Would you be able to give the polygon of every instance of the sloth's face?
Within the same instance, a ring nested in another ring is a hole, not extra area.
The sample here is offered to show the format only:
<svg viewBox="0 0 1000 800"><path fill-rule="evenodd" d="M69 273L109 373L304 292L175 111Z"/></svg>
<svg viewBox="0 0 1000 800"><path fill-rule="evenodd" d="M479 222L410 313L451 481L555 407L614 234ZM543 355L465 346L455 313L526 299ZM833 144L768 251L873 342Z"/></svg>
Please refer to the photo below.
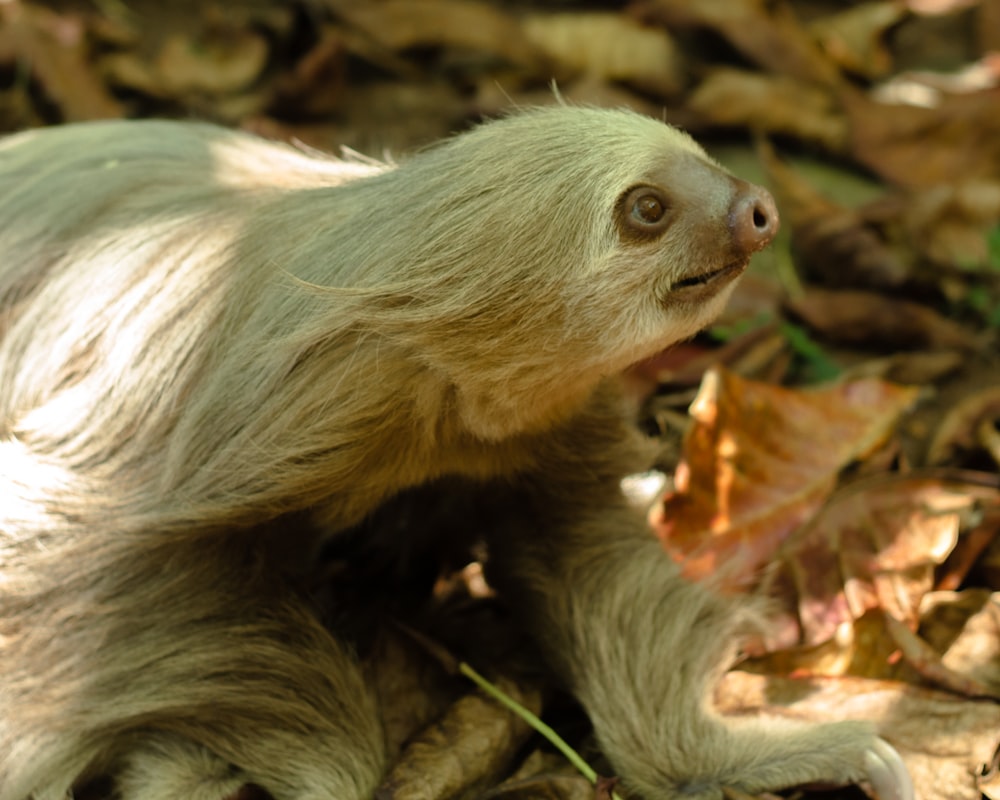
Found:
<svg viewBox="0 0 1000 800"><path fill-rule="evenodd" d="M628 303L621 308L626 361L641 359L678 340L687 338L711 322L721 311L738 278L746 268L752 255L770 244L779 229L779 218L772 196L764 189L736 178L695 148L680 150L675 147L666 151L641 177L619 193L612 214L616 241L600 271L600 277L607 285L603 293L613 303Z"/></svg>

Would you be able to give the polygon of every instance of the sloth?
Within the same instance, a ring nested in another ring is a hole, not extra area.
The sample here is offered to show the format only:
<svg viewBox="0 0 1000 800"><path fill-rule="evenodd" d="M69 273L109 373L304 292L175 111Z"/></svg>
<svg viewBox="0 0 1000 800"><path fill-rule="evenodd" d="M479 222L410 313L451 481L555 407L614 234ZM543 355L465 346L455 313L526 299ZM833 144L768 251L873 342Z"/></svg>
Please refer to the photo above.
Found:
<svg viewBox="0 0 1000 800"><path fill-rule="evenodd" d="M323 627L294 578L322 546L411 488L465 485L501 510L488 535L490 578L553 671L589 713L599 744L629 792L645 798L721 799L724 786L754 792L813 783L871 782L882 799L914 797L902 760L866 723L724 718L708 702L715 678L728 666L752 616L744 604L684 578L621 492L621 477L647 467L651 448L632 424L619 377L623 370L700 330L718 314L752 254L771 242L779 223L768 192L732 177L683 132L632 112L561 106L517 111L422 151L398 166L337 159L202 123L159 121L84 122L0 139L0 787L0 800L58 800L92 775L109 775L121 800L224 800L255 784L281 800L360 800L371 796L386 766L379 710L351 647Z"/></svg>

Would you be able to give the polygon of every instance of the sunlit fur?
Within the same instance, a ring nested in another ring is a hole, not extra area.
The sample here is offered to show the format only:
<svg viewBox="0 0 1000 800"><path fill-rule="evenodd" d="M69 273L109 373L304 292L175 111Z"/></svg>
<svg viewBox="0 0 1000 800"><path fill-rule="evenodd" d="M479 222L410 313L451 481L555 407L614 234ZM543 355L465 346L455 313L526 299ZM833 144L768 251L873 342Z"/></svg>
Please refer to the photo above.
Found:
<svg viewBox="0 0 1000 800"><path fill-rule="evenodd" d="M736 643L741 614L706 589L682 582L617 490L621 475L643 466L647 450L629 426L611 375L702 327L720 310L729 289L674 291L673 282L731 260L727 215L737 185L686 136L655 121L625 113L563 107L518 113L424 151L397 168L343 162L204 125L160 122L86 123L0 139L0 800L57 800L84 774L114 773L124 800L220 800L245 782L259 783L281 800L367 798L385 766L377 709L349 652L325 631L283 577L317 546L316 527L333 536L402 490L449 475L502 480L485 497L506 499L490 545L493 575L558 672L592 714L603 748L631 786L648 796L719 797L722 783L757 791L806 781L858 779L872 736L864 725L727 724L707 712L705 694ZM625 242L616 228L617 201L632 186L653 182L668 192L673 220L662 236Z"/></svg>

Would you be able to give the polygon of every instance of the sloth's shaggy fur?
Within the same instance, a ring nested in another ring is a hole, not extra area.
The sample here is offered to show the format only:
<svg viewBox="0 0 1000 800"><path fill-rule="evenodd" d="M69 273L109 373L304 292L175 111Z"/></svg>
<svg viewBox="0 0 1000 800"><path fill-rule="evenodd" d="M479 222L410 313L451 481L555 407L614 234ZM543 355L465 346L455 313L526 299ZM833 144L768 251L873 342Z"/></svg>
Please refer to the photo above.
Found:
<svg viewBox="0 0 1000 800"><path fill-rule="evenodd" d="M619 493L619 477L644 466L647 448L629 425L614 377L621 369L700 329L718 312L753 246L733 240L732 208L748 187L725 174L690 138L656 121L625 113L563 107L518 113L423 152L399 168L347 163L204 125L157 122L94 123L10 136L0 147L0 800L58 800L87 773L110 771L124 800L219 800L252 782L283 800L350 800L369 796L385 765L377 708L349 651L325 631L285 579L323 538L354 526L394 494L448 476L463 476L508 499L490 543L493 579L587 709L606 753L632 789L648 797L719 798L722 784L756 791L806 782L859 780L875 739L867 725L722 720L707 708L706 693L738 637L742 613L706 588L684 582ZM625 199L634 186L652 186L666 219L638 221Z"/></svg>

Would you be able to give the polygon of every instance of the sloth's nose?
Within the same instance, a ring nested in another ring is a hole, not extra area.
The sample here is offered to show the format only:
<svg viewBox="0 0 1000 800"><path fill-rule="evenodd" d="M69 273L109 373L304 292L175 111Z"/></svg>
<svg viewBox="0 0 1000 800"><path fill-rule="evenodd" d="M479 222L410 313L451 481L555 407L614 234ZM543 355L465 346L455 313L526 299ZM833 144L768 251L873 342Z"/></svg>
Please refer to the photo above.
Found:
<svg viewBox="0 0 1000 800"><path fill-rule="evenodd" d="M772 241L779 228L779 217L775 203L770 193L761 187L738 180L736 195L729 210L729 225L735 247L743 254L749 255L763 248Z"/></svg>

